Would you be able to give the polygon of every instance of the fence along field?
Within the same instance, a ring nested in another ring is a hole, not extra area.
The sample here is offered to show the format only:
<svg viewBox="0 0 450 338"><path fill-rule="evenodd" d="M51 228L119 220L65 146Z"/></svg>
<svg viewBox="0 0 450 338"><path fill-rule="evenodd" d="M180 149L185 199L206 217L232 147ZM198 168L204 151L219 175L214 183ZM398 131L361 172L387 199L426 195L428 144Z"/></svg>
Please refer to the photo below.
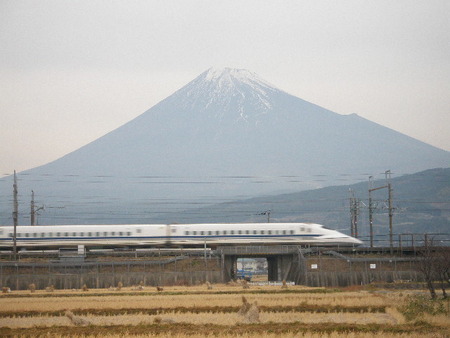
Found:
<svg viewBox="0 0 450 338"><path fill-rule="evenodd" d="M51 291L39 290L15 291L0 295L0 336L44 336L61 337L66 335L69 327L71 336L79 337L94 336L129 337L144 336L171 337L208 336L231 337L235 336L260 337L298 336L313 337L325 336L384 337L446 337L450 335L449 300L430 301L428 295L422 291L390 291L371 288L354 290L344 289L311 288L299 286L259 286L234 283L228 285L222 284L207 284L187 287L179 286L159 288L145 286L138 289L119 285L111 289L93 290L57 290Z"/></svg>

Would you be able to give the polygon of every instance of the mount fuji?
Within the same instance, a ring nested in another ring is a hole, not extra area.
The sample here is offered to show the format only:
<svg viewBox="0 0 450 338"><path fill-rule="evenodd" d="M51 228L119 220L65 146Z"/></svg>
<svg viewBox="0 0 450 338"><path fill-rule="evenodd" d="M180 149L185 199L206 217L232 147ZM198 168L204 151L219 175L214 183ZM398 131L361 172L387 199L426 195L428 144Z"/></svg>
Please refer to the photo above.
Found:
<svg viewBox="0 0 450 338"><path fill-rule="evenodd" d="M37 203L46 206L38 221L42 224L170 222L171 212L240 198L271 194L292 192L331 185L354 183L389 169L398 174L407 174L438 167L448 167L450 163L450 152L439 149L353 114L341 115L286 93L246 70L225 68L208 70L180 89L133 120L85 146L50 163L18 174L21 203L28 203L31 190L35 191ZM0 223L11 224L11 204L1 204ZM1 196L10 201L12 177L1 180ZM28 222L24 213L21 224Z"/></svg>

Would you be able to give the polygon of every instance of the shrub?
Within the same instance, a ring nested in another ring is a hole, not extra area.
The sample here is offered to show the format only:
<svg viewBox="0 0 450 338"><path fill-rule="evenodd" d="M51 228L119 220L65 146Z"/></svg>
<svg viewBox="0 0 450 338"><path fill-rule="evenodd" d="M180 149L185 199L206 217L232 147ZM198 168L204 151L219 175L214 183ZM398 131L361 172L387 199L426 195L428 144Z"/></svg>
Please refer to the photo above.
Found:
<svg viewBox="0 0 450 338"><path fill-rule="evenodd" d="M445 307L443 301L429 298L425 296L419 295L409 296L407 299L407 303L399 308L399 311L405 316L406 320L411 321L424 314L436 315L439 314L445 314L448 312Z"/></svg>

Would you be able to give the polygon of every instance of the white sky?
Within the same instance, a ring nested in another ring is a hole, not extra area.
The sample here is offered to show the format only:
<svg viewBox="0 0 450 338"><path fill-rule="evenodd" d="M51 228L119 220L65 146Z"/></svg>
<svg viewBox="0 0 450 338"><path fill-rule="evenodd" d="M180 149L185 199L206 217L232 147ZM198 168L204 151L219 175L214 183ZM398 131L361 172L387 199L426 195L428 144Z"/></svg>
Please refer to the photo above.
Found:
<svg viewBox="0 0 450 338"><path fill-rule="evenodd" d="M212 66L244 68L254 72L267 81L292 94L341 114L354 113L450 152L450 0L299 1L230 0L226 1L190 0L155 1L123 0L38 1L0 0L0 176L44 164L81 147L139 115Z"/></svg>

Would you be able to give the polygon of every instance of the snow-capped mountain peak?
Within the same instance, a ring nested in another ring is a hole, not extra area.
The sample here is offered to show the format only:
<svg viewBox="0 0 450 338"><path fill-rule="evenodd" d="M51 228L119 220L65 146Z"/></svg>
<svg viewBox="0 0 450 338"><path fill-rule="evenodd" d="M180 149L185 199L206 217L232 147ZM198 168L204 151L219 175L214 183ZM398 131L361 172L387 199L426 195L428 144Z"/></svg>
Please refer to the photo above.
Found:
<svg viewBox="0 0 450 338"><path fill-rule="evenodd" d="M211 116L215 116L222 120L225 116L225 112L233 112L234 116L228 116L235 121L244 121L249 122L251 116L255 117L259 115L268 113L273 107L273 103L271 99L273 93L282 91L260 78L256 74L244 69L222 68L210 68L184 87L175 93L174 97L183 109L193 110L200 113L204 112Z"/></svg>

